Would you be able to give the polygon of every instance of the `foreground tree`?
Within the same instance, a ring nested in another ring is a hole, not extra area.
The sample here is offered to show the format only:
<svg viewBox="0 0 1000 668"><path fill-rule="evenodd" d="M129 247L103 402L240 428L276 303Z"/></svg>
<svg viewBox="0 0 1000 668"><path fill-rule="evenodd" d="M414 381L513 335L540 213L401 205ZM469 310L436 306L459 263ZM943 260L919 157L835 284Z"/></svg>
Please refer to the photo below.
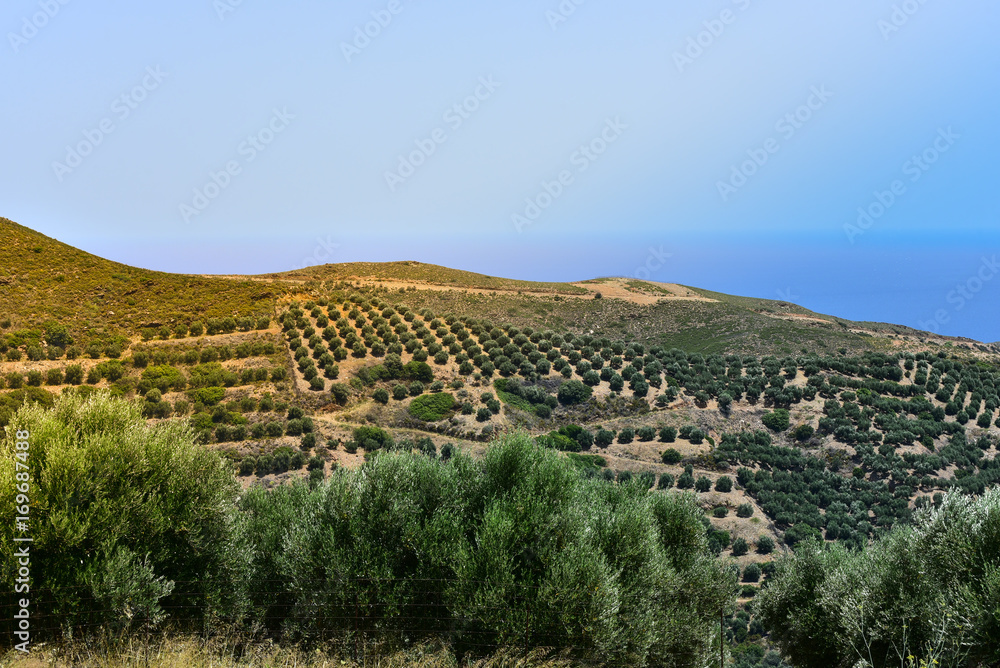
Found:
<svg viewBox="0 0 1000 668"><path fill-rule="evenodd" d="M795 555L779 560L776 574L756 599L757 611L765 627L795 666L833 668L859 666L993 666L1000 660L1000 489L993 488L977 499L950 492L938 507L918 512L913 525L900 528L862 552L851 552L840 546L809 542L797 545Z"/></svg>

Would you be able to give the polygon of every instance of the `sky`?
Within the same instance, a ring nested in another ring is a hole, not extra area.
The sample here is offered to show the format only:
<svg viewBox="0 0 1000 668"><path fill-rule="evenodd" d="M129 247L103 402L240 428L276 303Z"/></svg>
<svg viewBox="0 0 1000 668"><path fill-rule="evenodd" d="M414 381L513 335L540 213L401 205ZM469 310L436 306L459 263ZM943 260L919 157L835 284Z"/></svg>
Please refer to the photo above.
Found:
<svg viewBox="0 0 1000 668"><path fill-rule="evenodd" d="M785 300L844 318L890 322L986 341L1000 341L1000 201L998 193L1000 118L1000 4L977 0L710 0L695 3L589 0L481 2L192 0L162 3L7 0L0 9L0 120L0 215L105 258L158 270L198 273L265 273L327 262L416 260L511 278L566 281L616 275L690 285L733 294Z"/></svg>

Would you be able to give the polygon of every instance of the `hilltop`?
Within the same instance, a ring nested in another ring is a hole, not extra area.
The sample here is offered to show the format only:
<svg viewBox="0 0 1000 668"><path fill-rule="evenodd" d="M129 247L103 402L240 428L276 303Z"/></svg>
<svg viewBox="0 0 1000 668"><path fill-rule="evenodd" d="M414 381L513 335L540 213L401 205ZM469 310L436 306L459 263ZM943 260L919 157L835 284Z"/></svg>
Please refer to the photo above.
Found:
<svg viewBox="0 0 1000 668"><path fill-rule="evenodd" d="M494 277L417 262L351 263L325 265L287 272L252 276L181 275L138 268L103 259L0 217L0 311L10 323L5 330L24 333L23 340L38 339L47 322L59 321L77 340L122 345L137 341L141 332L216 319L274 317L281 299L291 296L315 299L339 283L374 290L390 301L518 326L547 327L559 332L588 333L705 353L740 354L798 354L803 350L832 352L842 348L852 353L894 350L903 342L909 350L949 344L983 352L1000 350L998 345L936 335L897 325L855 322L818 313L787 302L727 295L685 286L620 278L599 278L570 283L536 282Z"/></svg>

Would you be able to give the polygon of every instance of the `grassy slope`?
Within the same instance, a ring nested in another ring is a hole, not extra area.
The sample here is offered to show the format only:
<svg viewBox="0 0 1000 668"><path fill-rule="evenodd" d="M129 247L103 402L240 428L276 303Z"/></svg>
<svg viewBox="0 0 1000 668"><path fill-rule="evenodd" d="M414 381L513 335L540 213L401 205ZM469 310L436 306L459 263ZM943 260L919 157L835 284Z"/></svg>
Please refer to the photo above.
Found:
<svg viewBox="0 0 1000 668"><path fill-rule="evenodd" d="M507 290L540 293L553 293L579 296L588 292L584 289L564 283L525 281L495 277L429 264L410 261L380 263L360 262L322 265L295 271L266 275L266 277L282 280L344 280L358 278L410 281L469 289L490 290Z"/></svg>
<svg viewBox="0 0 1000 668"><path fill-rule="evenodd" d="M133 333L141 327L207 318L259 314L272 315L276 287L268 284L165 273L141 269L103 259L59 242L4 218L0 218L0 313L12 321L12 329L33 329L48 320L57 320L68 326L77 338Z"/></svg>
<svg viewBox="0 0 1000 668"><path fill-rule="evenodd" d="M340 281L361 280L370 284L384 282L384 298L440 312L558 330L599 333L613 339L632 340L706 353L795 354L804 349L826 353L842 347L854 352L889 349L889 339L850 332L850 328L866 325L816 313L786 302L732 296L694 288L690 290L717 301L663 300L649 306L622 300L579 298L588 291L571 284L532 282L493 277L418 262L352 263L322 266L256 278L178 275L135 268L91 255L0 217L0 235L5 243L0 248L0 314L13 320L13 330L38 328L47 320L57 319L70 327L77 340L135 333L141 327L218 317L273 313L274 300L287 292L301 292ZM894 333L920 334L909 329L884 324L865 328L887 335ZM436 288L399 292L400 282ZM808 317L797 320L772 317L778 314L795 314Z"/></svg>
<svg viewBox="0 0 1000 668"><path fill-rule="evenodd" d="M388 301L407 304L417 308L429 307L436 312L475 317L495 322L572 331L577 333L590 332L613 339L630 340L706 353L777 354L797 354L803 347L821 352L831 352L843 346L856 352L887 347L880 340L851 333L838 322L822 323L805 320L798 322L774 318L726 301L710 302L665 300L653 305L644 305L613 299L596 300L510 294L493 296L429 290L403 293L388 291L382 296Z"/></svg>

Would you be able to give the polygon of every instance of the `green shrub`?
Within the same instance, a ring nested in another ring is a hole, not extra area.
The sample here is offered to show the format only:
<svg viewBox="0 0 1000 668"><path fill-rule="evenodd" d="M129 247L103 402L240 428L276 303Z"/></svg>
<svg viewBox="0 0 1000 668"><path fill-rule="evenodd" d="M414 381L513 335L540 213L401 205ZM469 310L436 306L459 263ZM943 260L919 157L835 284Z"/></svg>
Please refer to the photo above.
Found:
<svg viewBox="0 0 1000 668"><path fill-rule="evenodd" d="M718 506L713 509L713 516L717 518L723 518L728 516L728 508L725 506Z"/></svg>
<svg viewBox="0 0 1000 668"><path fill-rule="evenodd" d="M661 455L661 461L667 465L676 465L682 461L682 456L680 452L673 448L666 448Z"/></svg>
<svg viewBox="0 0 1000 668"><path fill-rule="evenodd" d="M203 387L187 391L187 395L192 402L199 402L207 406L216 406L225 396L226 390L222 387Z"/></svg>
<svg viewBox="0 0 1000 668"><path fill-rule="evenodd" d="M792 432L795 439L799 441L807 441L812 437L815 431L813 427L807 424L803 424L796 427L796 429Z"/></svg>
<svg viewBox="0 0 1000 668"><path fill-rule="evenodd" d="M661 442L665 442L669 443L675 441L677 434L677 429L672 426L666 426L660 428L659 433L659 438Z"/></svg>
<svg viewBox="0 0 1000 668"><path fill-rule="evenodd" d="M764 554L764 555L772 553L775 547L775 543L771 537L766 535L761 535L756 542L756 551L760 554Z"/></svg>
<svg viewBox="0 0 1000 668"><path fill-rule="evenodd" d="M754 515L754 511L752 505L748 503L741 503L737 508L737 517L744 518L748 518Z"/></svg>
<svg viewBox="0 0 1000 668"><path fill-rule="evenodd" d="M720 476L717 480L715 484L715 490L723 493L727 493L731 491L733 486L731 478L727 476Z"/></svg>
<svg viewBox="0 0 1000 668"><path fill-rule="evenodd" d="M63 373L61 369L57 368L50 368L46 374L46 384L51 385L61 385L63 382Z"/></svg>
<svg viewBox="0 0 1000 668"><path fill-rule="evenodd" d="M742 556L748 553L748 544L745 539L741 538L736 538L732 544L732 556L737 557Z"/></svg>
<svg viewBox="0 0 1000 668"><path fill-rule="evenodd" d="M435 422L444 419L454 408L456 403L453 395L442 392L438 393L422 395L414 399L410 404L408 408L409 413L414 417L425 422Z"/></svg>
<svg viewBox="0 0 1000 668"><path fill-rule="evenodd" d="M580 381L570 380L561 384L557 392L557 397L559 402L565 405L571 405L583 402L590 398L592 393L592 389Z"/></svg>
<svg viewBox="0 0 1000 668"><path fill-rule="evenodd" d="M595 433L595 443L601 447L606 447L612 444L616 436L616 432L601 428Z"/></svg>
<svg viewBox="0 0 1000 668"><path fill-rule="evenodd" d="M933 657L941 666L990 665L1000 660L1000 617L996 616L1000 590L1000 488L993 487L977 498L952 492L944 496L939 507L920 511L912 525L898 527L866 549L855 551L811 541L797 543L794 555L779 560L777 570L758 596L757 611L771 638L796 666L854 665L869 656L878 657L877 665L903 665L906 656Z"/></svg>
<svg viewBox="0 0 1000 668"><path fill-rule="evenodd" d="M374 391L372 396L375 401L382 404L387 404L389 400L389 394L387 390L383 388L379 388Z"/></svg>
<svg viewBox="0 0 1000 668"><path fill-rule="evenodd" d="M618 432L617 440L621 444L627 444L632 442L634 438L635 433L633 427L625 427Z"/></svg>
<svg viewBox="0 0 1000 668"><path fill-rule="evenodd" d="M59 596L32 595L32 615L58 617L63 631L77 627L86 635L95 624L121 629L137 629L164 621L168 613L176 620L213 618L235 612L243 583L232 579L239 571L239 533L232 519L239 490L232 465L195 442L187 426L177 421L148 426L137 403L115 399L103 391L85 399L73 393L61 395L49 411L39 406L25 406L11 421L15 430L30 430L32 520L31 575ZM4 457L0 465L0 495L9 508L14 508L16 488L14 460L15 442L13 430L3 442ZM0 541L5 559L14 559L14 543L8 538ZM171 596L175 582L183 582L185 606ZM4 586L14 590L13 571L4 571ZM72 481L72 503L69 491L60 481Z"/></svg>
<svg viewBox="0 0 1000 668"><path fill-rule="evenodd" d="M782 432L788 429L790 424L789 414L788 410L779 408L764 414L761 419L764 425L773 431L778 432Z"/></svg>
<svg viewBox="0 0 1000 668"><path fill-rule="evenodd" d="M357 447L363 448L368 452L372 452L376 450L393 448L393 440L390 434L381 428L372 426L361 426L354 429L352 435L353 440Z"/></svg>
<svg viewBox="0 0 1000 668"><path fill-rule="evenodd" d="M403 377L412 381L418 381L422 383L429 383L433 381L433 370L429 365L422 361L413 360L403 367Z"/></svg>
<svg viewBox="0 0 1000 668"><path fill-rule="evenodd" d="M761 574L761 567L756 563L750 563L744 568L743 573L742 582L754 583L759 581Z"/></svg>

